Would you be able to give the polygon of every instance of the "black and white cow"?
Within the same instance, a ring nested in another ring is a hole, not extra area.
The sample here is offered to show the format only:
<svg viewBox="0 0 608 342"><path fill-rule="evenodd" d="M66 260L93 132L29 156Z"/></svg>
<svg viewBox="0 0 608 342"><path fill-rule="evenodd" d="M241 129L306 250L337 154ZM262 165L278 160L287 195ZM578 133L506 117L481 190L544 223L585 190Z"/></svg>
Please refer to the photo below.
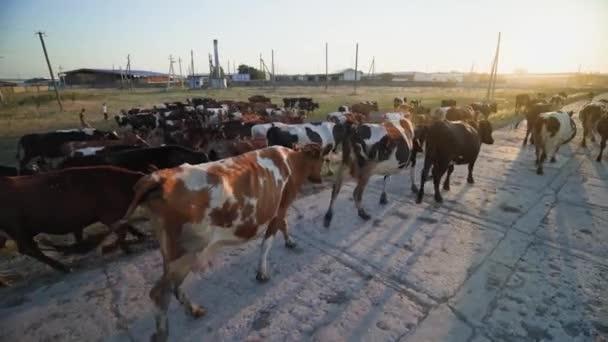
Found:
<svg viewBox="0 0 608 342"><path fill-rule="evenodd" d="M387 204L386 185L389 176L412 164L414 131L412 123L407 119L400 120L388 120L381 124L366 124L356 125L346 124L346 134L342 150L342 160L332 190L330 203L324 218L324 226L329 228L333 215L333 205L340 191L345 170L350 170L350 175L358 181L353 195L358 214L363 220L368 220L372 217L366 212L361 203L363 192L372 174L384 175L382 194L380 198L380 204ZM414 187L414 168L410 168L412 184Z"/></svg>
<svg viewBox="0 0 608 342"><path fill-rule="evenodd" d="M282 146L292 148L296 145L303 145L312 143L316 143L321 146L321 150L327 164L329 174L333 173L330 166L329 154L336 151L337 147L344 141L346 127L342 124L338 124L331 122L313 122L315 123L295 124L291 124L279 126L274 126L269 129L267 133L267 146Z"/></svg>
<svg viewBox="0 0 608 342"><path fill-rule="evenodd" d="M543 175L543 165L549 153L551 156L550 162L555 162L557 153L560 146L569 142L575 137L577 131L575 122L572 119L573 112L555 111L540 114L535 123L533 133L536 149L536 158L537 174Z"/></svg>

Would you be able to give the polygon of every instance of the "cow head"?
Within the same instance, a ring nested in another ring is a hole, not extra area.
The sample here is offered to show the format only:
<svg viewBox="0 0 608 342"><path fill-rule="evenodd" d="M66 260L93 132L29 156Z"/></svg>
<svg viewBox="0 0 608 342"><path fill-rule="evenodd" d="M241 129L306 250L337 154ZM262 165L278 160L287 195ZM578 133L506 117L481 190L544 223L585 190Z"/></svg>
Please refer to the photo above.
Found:
<svg viewBox="0 0 608 342"><path fill-rule="evenodd" d="M494 140L492 136L492 131L493 131L491 123L487 120L483 119L485 120L480 120L478 123L478 132L480 136L481 142L490 145L494 143Z"/></svg>
<svg viewBox="0 0 608 342"><path fill-rule="evenodd" d="M321 170L322 172L323 158L320 144L313 143L310 144L295 146L295 150L301 153L306 160L307 171L305 169L306 176L308 180L312 183L322 183Z"/></svg>

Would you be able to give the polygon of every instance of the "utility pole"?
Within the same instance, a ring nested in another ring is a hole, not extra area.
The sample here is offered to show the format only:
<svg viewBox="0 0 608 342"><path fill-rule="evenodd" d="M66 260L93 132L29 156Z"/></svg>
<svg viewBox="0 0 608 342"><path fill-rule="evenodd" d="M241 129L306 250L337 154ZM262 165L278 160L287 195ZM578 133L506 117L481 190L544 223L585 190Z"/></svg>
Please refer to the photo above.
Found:
<svg viewBox="0 0 608 342"><path fill-rule="evenodd" d="M133 91L132 76L131 71L130 54L128 54L127 59L127 63L125 71L125 77L129 86L129 88L131 92Z"/></svg>
<svg viewBox="0 0 608 342"><path fill-rule="evenodd" d="M272 72L271 79L273 86L273 90L276 90L275 73L274 55L274 51L272 48L271 53L271 64Z"/></svg>
<svg viewBox="0 0 608 342"><path fill-rule="evenodd" d="M194 68L194 65L193 50L191 50L191 72L193 79L195 74Z"/></svg>
<svg viewBox="0 0 608 342"><path fill-rule="evenodd" d="M174 68L173 65L175 62L175 61L171 54L169 57L169 62L170 62L168 79L167 86L167 90L170 88L172 76L176 75L175 74Z"/></svg>
<svg viewBox="0 0 608 342"><path fill-rule="evenodd" d="M497 67L499 51L501 35L500 31L499 33L497 46L494 59L492 65L490 75L487 92L486 95L486 101L488 101L493 97L494 93L493 89L491 88L495 87L495 79Z"/></svg>
<svg viewBox="0 0 608 342"><path fill-rule="evenodd" d="M326 93L328 90L328 86L329 82L328 75L328 44L326 41L325 48L325 77L326 75L325 89Z"/></svg>
<svg viewBox="0 0 608 342"><path fill-rule="evenodd" d="M501 32L499 32L498 39L495 61L494 70L494 74L492 86L491 94L491 98L493 101L494 97L497 79L497 71L499 58L500 48L501 36Z"/></svg>
<svg viewBox="0 0 608 342"><path fill-rule="evenodd" d="M45 35L43 31L39 31L34 34L38 35L42 46L46 61L49 71L51 78L52 83L55 91L56 99L60 109L60 111L63 111L63 108L60 97L56 82L54 76L50 61L48 55L44 40L43 35Z"/></svg>
<svg viewBox="0 0 608 342"><path fill-rule="evenodd" d="M180 75L181 87L184 88L183 76L182 71L182 62L181 64L182 60L180 56L178 59L179 69Z"/></svg>
<svg viewBox="0 0 608 342"><path fill-rule="evenodd" d="M357 85L358 67L358 43L356 43L356 48L355 65L355 73L354 78L355 76L354 83L354 93L356 96Z"/></svg>

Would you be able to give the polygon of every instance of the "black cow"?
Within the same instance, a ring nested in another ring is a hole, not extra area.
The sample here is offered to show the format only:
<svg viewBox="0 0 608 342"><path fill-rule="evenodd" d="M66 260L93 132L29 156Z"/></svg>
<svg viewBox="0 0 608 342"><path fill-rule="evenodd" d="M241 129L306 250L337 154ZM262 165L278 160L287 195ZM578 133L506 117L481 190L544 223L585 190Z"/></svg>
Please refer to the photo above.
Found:
<svg viewBox="0 0 608 342"><path fill-rule="evenodd" d="M82 130L67 130L44 133L30 134L22 136L18 142L16 159L19 161L19 168L24 169L29 162L34 158L38 157L43 158L58 158L63 156L62 149L63 144L72 141L108 140L118 140L119 138L115 132L109 132L92 129L84 129ZM20 151L23 151L23 155L21 155Z"/></svg>
<svg viewBox="0 0 608 342"><path fill-rule="evenodd" d="M166 146L128 150L111 153L104 155L99 155L70 158L65 160L60 167L65 168L84 166L106 165L110 165L134 171L144 172L148 172L155 168L162 169L175 167L184 163L195 164L200 164L210 161L206 153L193 151L183 147L174 145Z"/></svg>
<svg viewBox="0 0 608 342"><path fill-rule="evenodd" d="M121 114L117 115L114 117L119 127L127 127L134 131L146 131L154 129L158 127L159 123L159 119L157 115L150 113L140 114L126 116Z"/></svg>
<svg viewBox="0 0 608 342"><path fill-rule="evenodd" d="M441 107L447 107L456 106L457 104L456 100L450 99L446 99L448 100L442 100L441 103Z"/></svg>
<svg viewBox="0 0 608 342"><path fill-rule="evenodd" d="M527 123L526 132L523 143L523 146L527 145L528 138L532 131L532 130L535 125L537 119L541 113L550 112L554 110L554 105L548 103L544 102L530 103L526 106L525 116ZM534 138L530 136L530 143L534 145ZM516 128L519 123L515 125Z"/></svg>
<svg viewBox="0 0 608 342"><path fill-rule="evenodd" d="M416 133L419 141L426 143L424 165L421 174L421 182L417 197L417 203L421 203L424 195L424 187L431 165L434 185L434 195L437 202L443 201L439 188L442 176L448 171L443 187L445 191L450 189L450 177L454 169L454 165L468 164L468 171L467 183L474 184L472 172L481 147L481 143L493 144L492 127L488 120L480 120L475 127L465 122L450 122L446 120L433 122L430 126L418 129Z"/></svg>
<svg viewBox="0 0 608 342"><path fill-rule="evenodd" d="M596 126L596 129L601 138L600 146L600 150L598 155L596 159L597 162L601 162L604 149L605 149L608 138L608 114L606 114L602 116L602 117L598 122Z"/></svg>
<svg viewBox="0 0 608 342"><path fill-rule="evenodd" d="M222 123L219 128L219 133L226 139L247 138L251 138L252 134L251 128L258 123L254 122L245 122L238 120L233 120Z"/></svg>
<svg viewBox="0 0 608 342"><path fill-rule="evenodd" d="M489 119L488 118L491 114L492 113L496 113L497 111L497 103L493 101L491 102L479 102L471 103L470 105L473 110L482 114L485 119Z"/></svg>
<svg viewBox="0 0 608 342"><path fill-rule="evenodd" d="M526 106L529 104L531 100L530 96L527 94L518 94L517 96L516 94L515 104L515 108L516 112L518 112L522 109L520 108Z"/></svg>

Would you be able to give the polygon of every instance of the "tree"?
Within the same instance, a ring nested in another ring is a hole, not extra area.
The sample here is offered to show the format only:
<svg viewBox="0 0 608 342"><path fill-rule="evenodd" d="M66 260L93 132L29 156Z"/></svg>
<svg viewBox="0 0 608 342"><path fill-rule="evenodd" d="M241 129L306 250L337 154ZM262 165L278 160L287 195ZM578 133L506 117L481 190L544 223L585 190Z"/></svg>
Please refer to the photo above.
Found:
<svg viewBox="0 0 608 342"><path fill-rule="evenodd" d="M243 64L242 64L238 66L238 73L241 74L249 74L251 80L260 80L265 79L265 74L263 71L259 70L254 67Z"/></svg>

